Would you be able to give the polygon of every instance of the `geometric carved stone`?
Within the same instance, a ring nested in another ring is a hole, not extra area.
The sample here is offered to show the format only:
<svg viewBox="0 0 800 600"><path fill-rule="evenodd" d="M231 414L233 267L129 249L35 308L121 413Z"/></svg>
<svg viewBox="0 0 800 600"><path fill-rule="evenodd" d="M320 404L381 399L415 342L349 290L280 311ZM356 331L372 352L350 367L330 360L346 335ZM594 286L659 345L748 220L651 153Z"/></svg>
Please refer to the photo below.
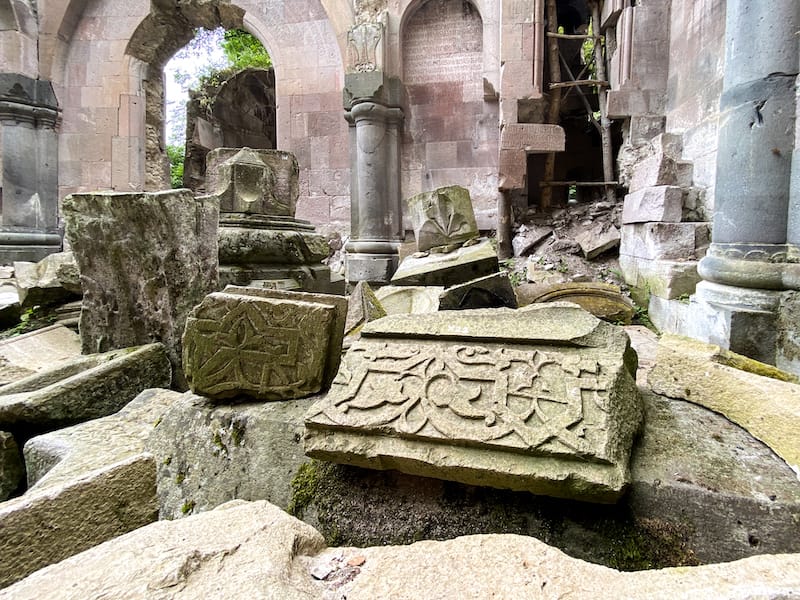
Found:
<svg viewBox="0 0 800 600"><path fill-rule="evenodd" d="M461 186L449 186L416 195L407 200L418 250L423 251L436 247L462 243L479 235L471 201L469 191Z"/></svg>
<svg viewBox="0 0 800 600"><path fill-rule="evenodd" d="M184 367L192 392L216 399L223 399L241 395L268 401L299 398L319 392L331 379L338 363L347 304L344 298L332 301L332 296L229 287L225 291L208 295L189 315L184 336Z"/></svg>
<svg viewBox="0 0 800 600"><path fill-rule="evenodd" d="M614 502L621 496L629 479L628 462L632 441L642 419L641 403L633 378L636 359L623 330L599 320L573 304L553 303L520 309L473 310L417 315L393 315L364 325L361 337L345 356L331 391L313 406L306 417L305 445L308 456L370 468L389 469L476 485L500 487L553 496L599 502Z"/></svg>

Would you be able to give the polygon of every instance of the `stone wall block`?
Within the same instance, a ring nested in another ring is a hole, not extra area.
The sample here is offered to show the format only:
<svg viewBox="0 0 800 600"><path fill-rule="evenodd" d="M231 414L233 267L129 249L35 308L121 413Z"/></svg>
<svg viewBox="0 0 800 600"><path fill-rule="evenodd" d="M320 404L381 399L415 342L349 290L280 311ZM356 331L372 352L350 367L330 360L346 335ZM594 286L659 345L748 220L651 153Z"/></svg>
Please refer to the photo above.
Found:
<svg viewBox="0 0 800 600"><path fill-rule="evenodd" d="M682 189L676 186L657 186L642 189L626 195L623 206L622 219L623 224L651 222L680 222L682 217Z"/></svg>
<svg viewBox="0 0 800 600"><path fill-rule="evenodd" d="M710 239L708 223L645 223L625 225L622 228L622 236L619 254L652 260L695 260L704 256Z"/></svg>

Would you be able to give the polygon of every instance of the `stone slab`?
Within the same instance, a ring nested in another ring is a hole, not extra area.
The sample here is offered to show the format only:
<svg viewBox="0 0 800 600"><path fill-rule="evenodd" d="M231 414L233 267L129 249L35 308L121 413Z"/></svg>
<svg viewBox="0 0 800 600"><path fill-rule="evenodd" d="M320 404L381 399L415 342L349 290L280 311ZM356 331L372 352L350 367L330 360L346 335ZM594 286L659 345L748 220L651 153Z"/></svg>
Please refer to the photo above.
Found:
<svg viewBox="0 0 800 600"><path fill-rule="evenodd" d="M512 238L512 245L514 256L518 257L526 255L538 244L553 234L553 228L542 226L535 226L531 227L523 226L517 234Z"/></svg>
<svg viewBox="0 0 800 600"><path fill-rule="evenodd" d="M648 379L655 392L699 404L720 413L747 430L770 447L800 475L800 446L796 433L800 425L800 387L795 376L783 372L776 368L699 341L665 334L660 341L657 362Z"/></svg>
<svg viewBox="0 0 800 600"><path fill-rule="evenodd" d="M575 241L579 244L585 257L590 260L611 249L614 248L620 244L620 231L613 225L598 223L597 225L580 233L575 237Z"/></svg>
<svg viewBox="0 0 800 600"><path fill-rule="evenodd" d="M63 361L78 357L81 352L81 343L79 335L73 331L60 325L51 326L0 341L0 382L5 383L17 380L47 368L52 367Z"/></svg>
<svg viewBox="0 0 800 600"><path fill-rule="evenodd" d="M162 344L150 345L77 358L7 385L0 389L0 427L28 436L108 415L119 410L146 388L167 387L171 380L171 366Z"/></svg>
<svg viewBox="0 0 800 600"><path fill-rule="evenodd" d="M628 481L627 458L641 419L641 404L625 357L631 352L627 335L573 305L554 303L515 311L509 309L446 312L435 315L394 315L368 324L362 330L362 338L351 347L329 394L309 411L306 422L305 452L310 456L369 468L388 469L471 484L529 491L533 493L601 502L616 502ZM528 336L530 322L538 335Z"/></svg>
<svg viewBox="0 0 800 600"><path fill-rule="evenodd" d="M119 413L32 439L25 446L25 456L32 485L24 495L0 504L0 533L4 542L0 546L0 587L6 586L47 565L55 563L155 520L158 512L156 493L154 458L143 450L144 441L164 411L180 394L166 390L149 390L142 393Z"/></svg>
<svg viewBox="0 0 800 600"><path fill-rule="evenodd" d="M459 284L483 276L498 272L499 266L497 255L489 240L485 239L476 244L462 247L445 254L432 253L427 256L417 258L413 256L409 256L402 261L391 279L392 285L406 285L447 286Z"/></svg>
<svg viewBox="0 0 800 600"><path fill-rule="evenodd" d="M734 562L687 568L623 572L573 558L535 538L513 535L474 535L443 541L424 541L402 546L326 548L321 534L266 502L232 502L214 511L183 520L156 522L134 533L43 570L0 593L0 598L22 600L56 596L68 600L105 596L119 598L209 598L223 596L231 589L248 589L251 596L300 599L343 597L353 600L381 598L532 598L593 597L601 600L642 597L666 600L685 595L701 599L719 598L792 597L800 587L800 556L791 554L754 557Z"/></svg>
<svg viewBox="0 0 800 600"><path fill-rule="evenodd" d="M63 206L67 237L79 267L84 294L80 323L82 349L87 354L160 341L164 343L173 365L174 385L185 389L186 383L182 374L180 342L188 312L208 294L216 289L218 260L217 228L219 219L218 202L207 199L195 199L190 191L185 189L153 193L117 193L73 194L64 201Z"/></svg>
<svg viewBox="0 0 800 600"><path fill-rule="evenodd" d="M63 277L61 273L67 274L76 270L74 255L70 252L60 252L48 256L37 263L25 262L15 262L14 266L16 282L20 302L23 309L38 305L42 306L56 304L72 300L80 295L80 284L75 282L72 277Z"/></svg>
<svg viewBox="0 0 800 600"><path fill-rule="evenodd" d="M622 224L650 222L680 222L682 218L683 206L683 193L681 188L676 186L657 186L642 189L625 196L622 214Z"/></svg>
<svg viewBox="0 0 800 600"><path fill-rule="evenodd" d="M510 308L517 308L517 298L507 272L503 272L485 276L462 284L452 286L442 291L439 297L439 310L456 310L505 307Z"/></svg>
<svg viewBox="0 0 800 600"><path fill-rule="evenodd" d="M501 150L521 150L527 153L540 153L561 152L565 151L565 131L561 126L552 124L534 123L511 123L504 126L501 130Z"/></svg>
<svg viewBox="0 0 800 600"><path fill-rule="evenodd" d="M461 243L479 236L479 234L468 189L458 186L450 186L418 194L408 199L407 204L417 245L418 251L425 251L435 247Z"/></svg>

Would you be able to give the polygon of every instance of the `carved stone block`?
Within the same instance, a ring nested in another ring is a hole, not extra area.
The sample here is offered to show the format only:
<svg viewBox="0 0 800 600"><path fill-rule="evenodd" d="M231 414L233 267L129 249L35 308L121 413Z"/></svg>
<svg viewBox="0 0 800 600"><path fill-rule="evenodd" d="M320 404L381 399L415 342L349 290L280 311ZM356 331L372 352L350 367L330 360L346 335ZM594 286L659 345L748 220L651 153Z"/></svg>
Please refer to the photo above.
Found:
<svg viewBox="0 0 800 600"><path fill-rule="evenodd" d="M224 291L210 294L189 314L184 335L184 368L192 391L217 400L242 395L268 401L305 397L328 386L338 366L347 304L345 299L332 296L228 286Z"/></svg>
<svg viewBox="0 0 800 600"><path fill-rule="evenodd" d="M614 502L620 497L629 479L628 463L632 441L643 417L634 377L636 359L624 330L603 322L573 304L553 303L520 309L475 310L419 315L394 315L369 323L346 355L330 392L313 406L306 417L305 445L308 456L371 468L388 469L471 484L528 491L539 494L601 502Z"/></svg>
<svg viewBox="0 0 800 600"><path fill-rule="evenodd" d="M413 196L407 201L418 250L425 251L435 247L461 243L473 238L477 238L479 234L468 189L458 186L449 186Z"/></svg>
<svg viewBox="0 0 800 600"><path fill-rule="evenodd" d="M497 254L489 240L483 240L477 244L461 247L449 253L434 253L421 257L409 256L402 261L391 280L392 284L397 285L449 286L463 283L484 276L498 272L499 266Z"/></svg>

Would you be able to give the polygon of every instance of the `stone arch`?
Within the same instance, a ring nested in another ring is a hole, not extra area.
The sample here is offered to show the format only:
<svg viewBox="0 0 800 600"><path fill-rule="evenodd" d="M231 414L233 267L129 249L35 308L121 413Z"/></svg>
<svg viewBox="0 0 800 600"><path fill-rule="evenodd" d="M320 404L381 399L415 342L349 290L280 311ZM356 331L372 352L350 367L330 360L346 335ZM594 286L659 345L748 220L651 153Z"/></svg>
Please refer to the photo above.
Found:
<svg viewBox="0 0 800 600"><path fill-rule="evenodd" d="M401 34L401 53L402 75L408 95L408 108L402 146L403 160L402 193L404 197L446 185L457 184L469 188L476 210L489 217L496 205L497 195L496 165L499 133L497 102L486 100L484 58L485 26L476 5L466 0L424 0L410 6L403 19Z"/></svg>
<svg viewBox="0 0 800 600"><path fill-rule="evenodd" d="M278 149L294 152L300 166L300 197L297 204L297 216L320 224L335 220L345 229L349 223L349 157L340 149L347 146L347 124L342 115L343 60L336 34L320 0L138 0L126 3L107 0L68 0L79 12L69 17L67 7L58 6L62 16L47 23L53 39L69 19L71 35L55 43L64 45L63 61L54 58L64 102L63 124L60 135L60 194L99 189L132 190L144 189L147 139L145 128L147 96L159 92L145 89L160 79L160 67L172 53L185 43L192 27L205 24L242 27L261 40L275 62ZM146 28L152 28L149 42Z"/></svg>
<svg viewBox="0 0 800 600"><path fill-rule="evenodd" d="M128 43L125 53L146 65L143 82L145 119L145 172L144 189L149 190L170 188L169 163L165 148L164 129L165 125L163 67L172 55L192 39L196 28L214 29L220 27L227 29L242 28L244 11L234 5L225 5L225 10L220 9L221 4L196 1L188 3L160 8L156 6L135 30Z"/></svg>

